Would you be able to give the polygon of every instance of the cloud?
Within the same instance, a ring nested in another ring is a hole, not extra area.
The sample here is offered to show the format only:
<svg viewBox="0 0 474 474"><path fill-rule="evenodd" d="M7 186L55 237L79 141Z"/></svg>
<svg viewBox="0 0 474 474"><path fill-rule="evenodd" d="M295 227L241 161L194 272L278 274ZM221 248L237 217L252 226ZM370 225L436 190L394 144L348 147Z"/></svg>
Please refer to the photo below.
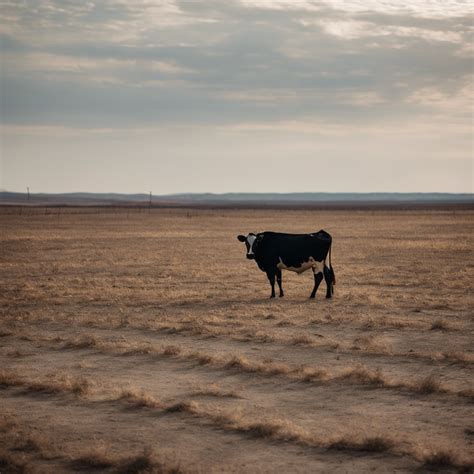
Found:
<svg viewBox="0 0 474 474"><path fill-rule="evenodd" d="M79 2L59 0L32 0L27 2L5 2L2 11L3 108L2 120L11 125L29 125L83 127L139 127L169 124L227 124L326 120L335 123L366 123L420 116L430 113L449 113L455 122L460 111L467 112L458 97L468 98L471 75L470 47L472 31L468 4L460 1L437 2L428 0L402 3L366 1L287 1L247 0L194 2L165 0L159 2L114 0Z"/></svg>
<svg viewBox="0 0 474 474"><path fill-rule="evenodd" d="M288 0L243 0L243 4L253 8L257 7L271 9L296 9L310 11L319 11L323 6L350 13L380 12L386 14L407 14L413 16L428 18L441 18L463 16L472 12L469 1L447 0L441 2L437 0L415 0L409 1L389 0L381 2L380 0L327 0L323 1L311 0L300 0L296 1Z"/></svg>

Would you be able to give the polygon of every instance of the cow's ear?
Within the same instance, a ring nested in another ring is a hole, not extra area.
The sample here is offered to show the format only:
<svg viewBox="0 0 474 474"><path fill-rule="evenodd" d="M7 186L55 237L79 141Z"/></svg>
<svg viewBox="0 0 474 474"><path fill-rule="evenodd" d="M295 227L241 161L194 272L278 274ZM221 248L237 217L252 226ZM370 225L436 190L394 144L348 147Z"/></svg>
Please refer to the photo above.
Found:
<svg viewBox="0 0 474 474"><path fill-rule="evenodd" d="M257 234L256 239L258 241L262 240L263 238L263 234Z"/></svg>
<svg viewBox="0 0 474 474"><path fill-rule="evenodd" d="M238 235L237 238L240 242L244 242L246 241L246 237L243 235Z"/></svg>

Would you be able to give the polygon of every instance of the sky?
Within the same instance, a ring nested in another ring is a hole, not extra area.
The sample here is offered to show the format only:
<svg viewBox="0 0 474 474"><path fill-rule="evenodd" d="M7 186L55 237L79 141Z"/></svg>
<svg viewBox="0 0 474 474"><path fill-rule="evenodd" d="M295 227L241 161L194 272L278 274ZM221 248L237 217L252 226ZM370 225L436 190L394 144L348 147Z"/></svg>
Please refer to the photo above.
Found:
<svg viewBox="0 0 474 474"><path fill-rule="evenodd" d="M320 0L114 0L92 1L58 0L0 0L0 97L1 141L0 186L1 190L61 193L78 191L169 194L189 192L473 192L473 8L469 1L453 0Z"/></svg>

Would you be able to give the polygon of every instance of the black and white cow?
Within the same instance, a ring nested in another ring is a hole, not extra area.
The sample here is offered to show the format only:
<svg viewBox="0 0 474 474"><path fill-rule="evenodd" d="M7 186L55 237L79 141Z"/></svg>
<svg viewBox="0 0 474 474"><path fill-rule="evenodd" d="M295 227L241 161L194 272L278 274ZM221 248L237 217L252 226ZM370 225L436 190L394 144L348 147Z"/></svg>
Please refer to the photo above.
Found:
<svg viewBox="0 0 474 474"><path fill-rule="evenodd" d="M266 273L271 285L271 298L275 297L275 277L280 291L279 296L283 298L282 279L282 269L301 273L311 268L314 274L314 287L309 298L314 298L324 275L327 287L326 298L331 298L335 281L335 277L331 262L331 254L332 236L323 230L308 234L291 234L271 232L251 233L246 236L240 234L237 238L241 242L245 242L247 250L247 258L255 260L259 268Z"/></svg>

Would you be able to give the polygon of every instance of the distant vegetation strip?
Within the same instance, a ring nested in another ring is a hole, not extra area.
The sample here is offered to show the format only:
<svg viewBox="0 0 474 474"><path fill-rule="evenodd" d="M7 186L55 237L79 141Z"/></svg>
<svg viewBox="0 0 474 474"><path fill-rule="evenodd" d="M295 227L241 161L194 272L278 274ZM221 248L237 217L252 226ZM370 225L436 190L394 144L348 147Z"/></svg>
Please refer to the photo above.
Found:
<svg viewBox="0 0 474 474"><path fill-rule="evenodd" d="M221 194L205 193L193 193L162 195L155 195L143 194L99 193L64 193L60 194L34 193L30 194L4 191L0 193L0 204L7 205L34 205L53 206L60 205L83 206L106 205L106 206L129 205L133 206L180 207L196 206L211 207L274 207L349 206L369 206L446 205L474 205L474 195L470 193L324 193L318 192L296 193L225 193Z"/></svg>

